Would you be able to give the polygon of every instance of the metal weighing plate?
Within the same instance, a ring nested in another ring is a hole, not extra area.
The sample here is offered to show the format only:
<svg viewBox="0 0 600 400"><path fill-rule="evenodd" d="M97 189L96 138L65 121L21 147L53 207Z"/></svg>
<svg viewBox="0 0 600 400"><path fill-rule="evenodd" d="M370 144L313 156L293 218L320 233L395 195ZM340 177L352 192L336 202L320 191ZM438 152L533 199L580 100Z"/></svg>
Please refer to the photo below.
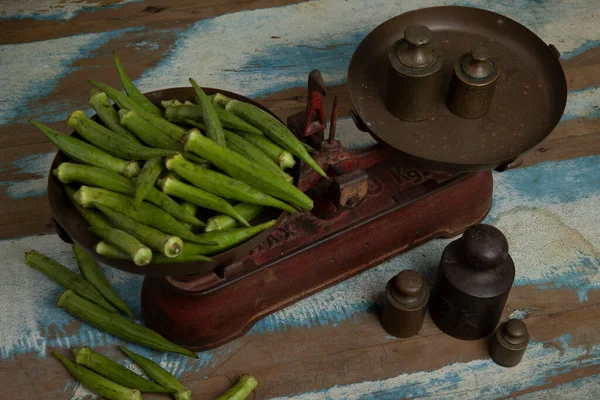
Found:
<svg viewBox="0 0 600 400"><path fill-rule="evenodd" d="M421 9L405 13L387 21L376 28L361 42L351 59L348 76L348 85L354 110L364 126L375 139L396 149L411 161L423 167L440 170L471 171L502 168L538 144L547 137L558 123L564 111L567 95L566 79L558 59L560 55L552 45L548 46L535 34L515 21L496 13L474 8L447 6ZM426 25L433 33L433 38L441 44L445 61L443 92L438 109L430 119L418 122L408 122L397 118L388 111L384 103L387 74L387 54L392 45L403 37L405 28L414 24ZM445 103L454 63L462 54L469 53L473 44L482 44L497 61L500 73L490 111L480 119L463 119L450 112Z"/></svg>
<svg viewBox="0 0 600 400"><path fill-rule="evenodd" d="M214 262L192 262L168 264L151 264L144 266L136 266L133 262L113 259L98 255L94 250L95 244L100 240L88 230L89 225L86 221L73 206L64 189L63 184L51 173L62 162L71 161L66 155L59 151L52 163L48 179L48 197L53 217L59 234L63 240L76 242L98 261L115 268L137 274L155 276L180 276L196 274L207 274L219 267L235 262L245 256L255 247L267 238L270 233L274 230L285 216L285 212L273 208L269 208L253 221L252 226L273 219L277 219L277 224L255 236L251 239L233 248L213 256ZM154 91L146 94L150 100L159 106L161 100L177 99L181 101L193 100L194 92L193 88L184 87ZM229 97L251 103L272 114L268 109L249 99L233 93L222 90L217 91ZM291 174L294 179L294 184L298 185L300 165L298 161ZM213 94L218 90L208 88L203 88L207 94ZM75 131L74 136L79 137ZM73 183L73 187L79 187ZM92 117L97 120L96 116Z"/></svg>

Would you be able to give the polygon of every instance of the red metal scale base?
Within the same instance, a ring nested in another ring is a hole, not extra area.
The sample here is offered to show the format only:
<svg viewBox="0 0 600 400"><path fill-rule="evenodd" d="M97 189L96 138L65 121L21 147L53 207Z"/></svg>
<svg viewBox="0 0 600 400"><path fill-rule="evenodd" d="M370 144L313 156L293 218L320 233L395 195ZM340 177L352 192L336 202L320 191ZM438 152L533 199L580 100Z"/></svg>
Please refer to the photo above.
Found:
<svg viewBox="0 0 600 400"><path fill-rule="evenodd" d="M429 171L412 166L398 157L396 153L378 146L355 152L344 149L335 138L335 104L329 140L323 140L325 126L321 97L326 91L317 71L309 77L309 100L305 111L288 119L288 126L319 150L313 157L333 176L328 180L321 180L311 171L302 169L299 186L316 201L313 211L289 215L268 238L243 259L208 275L184 277L145 277L142 290L142 315L147 325L172 341L198 351L219 346L245 333L260 319L317 292L351 277L403 252L436 237L453 237L484 219L491 205L493 185L491 171L461 174Z"/></svg>

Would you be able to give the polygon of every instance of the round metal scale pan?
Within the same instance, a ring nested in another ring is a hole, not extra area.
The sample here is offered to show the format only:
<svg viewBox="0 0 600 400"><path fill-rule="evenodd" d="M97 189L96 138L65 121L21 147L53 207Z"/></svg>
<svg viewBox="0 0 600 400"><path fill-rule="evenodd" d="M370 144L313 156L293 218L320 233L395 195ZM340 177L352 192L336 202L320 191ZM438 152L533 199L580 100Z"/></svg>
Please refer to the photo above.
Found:
<svg viewBox="0 0 600 400"><path fill-rule="evenodd" d="M502 168L538 144L547 137L558 123L564 111L567 95L566 79L558 59L558 52L544 43L538 36L517 22L499 14L475 8L447 6L421 9L405 13L387 21L376 28L360 43L351 60L348 75L348 84L353 107L363 125L376 140L397 150L413 162L427 168L454 171L472 171ZM393 44L404 37L404 29L413 24L425 24L433 33L433 38L441 45L445 62L443 69L444 82L439 106L435 114L425 121L409 122L398 119L388 111L384 103L387 74L387 54ZM478 119L463 119L450 112L446 105L446 96L452 75L453 64L462 55L469 52L475 43L487 47L489 54L496 59L500 73L489 113Z"/></svg>
<svg viewBox="0 0 600 400"><path fill-rule="evenodd" d="M209 273L217 267L231 263L246 255L269 235L279 224L283 218L285 213L279 209L268 208L251 223L254 225L274 219L278 220L276 225L264 231L240 245L217 255L212 256L214 262L190 262L184 263L137 266L131 262L107 258L94 252L94 245L100 240L88 230L89 224L77 211L68 197L61 182L51 172L62 162L71 161L64 153L58 152L52 164L48 180L48 196L53 217L57 225L57 229L64 239L69 239L78 244L94 257L97 261L121 270L141 275L160 276L180 276ZM193 100L194 90L188 87L167 89L151 92L146 94L155 104L159 105L161 100L177 99L181 101ZM227 91L205 88L204 90L208 95L218 91L229 97L251 103L272 114L269 110L247 98ZM291 174L294 178L294 184L297 185L299 177L299 161ZM75 131L74 136L79 137ZM98 121L95 115L94 119Z"/></svg>

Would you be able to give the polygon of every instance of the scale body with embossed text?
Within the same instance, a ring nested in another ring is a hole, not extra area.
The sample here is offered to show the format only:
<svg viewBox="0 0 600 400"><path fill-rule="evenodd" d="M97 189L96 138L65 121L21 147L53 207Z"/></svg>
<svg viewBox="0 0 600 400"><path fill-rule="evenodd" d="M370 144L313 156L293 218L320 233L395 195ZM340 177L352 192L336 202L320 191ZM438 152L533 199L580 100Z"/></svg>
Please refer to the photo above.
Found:
<svg viewBox="0 0 600 400"><path fill-rule="evenodd" d="M520 156L540 143L555 128L564 111L567 93L565 76L558 60L559 53L519 23L496 13L468 7L434 7L407 12L379 25L360 43L348 67L348 85L356 127L372 135L379 144L362 150L349 151L335 137L337 111L335 102L328 132L322 104L327 89L318 71L310 72L306 110L287 119L290 130L315 150L313 157L329 176L325 180L305 165L297 172L298 186L314 200L313 210L282 216L276 229L255 248L243 248L233 262L222 263L207 271L179 276L145 276L142 291L142 312L145 324L170 340L194 350L215 348L247 332L257 320L436 237L453 238L484 219L492 205L492 170L501 171L516 165ZM150 99L177 98L167 90L149 94Z"/></svg>

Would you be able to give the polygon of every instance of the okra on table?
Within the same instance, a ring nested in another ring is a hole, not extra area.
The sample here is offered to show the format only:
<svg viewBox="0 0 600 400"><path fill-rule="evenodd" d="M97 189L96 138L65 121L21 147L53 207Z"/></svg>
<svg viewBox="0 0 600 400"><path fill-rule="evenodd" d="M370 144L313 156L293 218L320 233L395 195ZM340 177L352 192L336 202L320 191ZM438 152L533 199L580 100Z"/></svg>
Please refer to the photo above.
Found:
<svg viewBox="0 0 600 400"><path fill-rule="evenodd" d="M186 355L193 358L199 357L193 352L169 341L156 332L142 325L136 323L116 313L112 313L79 296L69 289L62 293L56 303L57 306L64 309L82 321L87 323L103 331L134 343L160 351L172 352Z"/></svg>
<svg viewBox="0 0 600 400"><path fill-rule="evenodd" d="M29 266L37 270L67 289L71 289L76 293L92 302L109 311L115 313L117 311L101 294L92 284L81 276L48 257L47 257L35 250L25 253L25 263Z"/></svg>
<svg viewBox="0 0 600 400"><path fill-rule="evenodd" d="M258 385L258 381L253 376L244 374L239 379L237 383L230 389L222 395L215 400L245 400L250 394Z"/></svg>
<svg viewBox="0 0 600 400"><path fill-rule="evenodd" d="M105 299L115 307L126 314L129 318L133 319L133 313L123 299L116 292L107 279L95 260L83 249L78 244L73 244L72 249L79 269L82 274L98 291Z"/></svg>

